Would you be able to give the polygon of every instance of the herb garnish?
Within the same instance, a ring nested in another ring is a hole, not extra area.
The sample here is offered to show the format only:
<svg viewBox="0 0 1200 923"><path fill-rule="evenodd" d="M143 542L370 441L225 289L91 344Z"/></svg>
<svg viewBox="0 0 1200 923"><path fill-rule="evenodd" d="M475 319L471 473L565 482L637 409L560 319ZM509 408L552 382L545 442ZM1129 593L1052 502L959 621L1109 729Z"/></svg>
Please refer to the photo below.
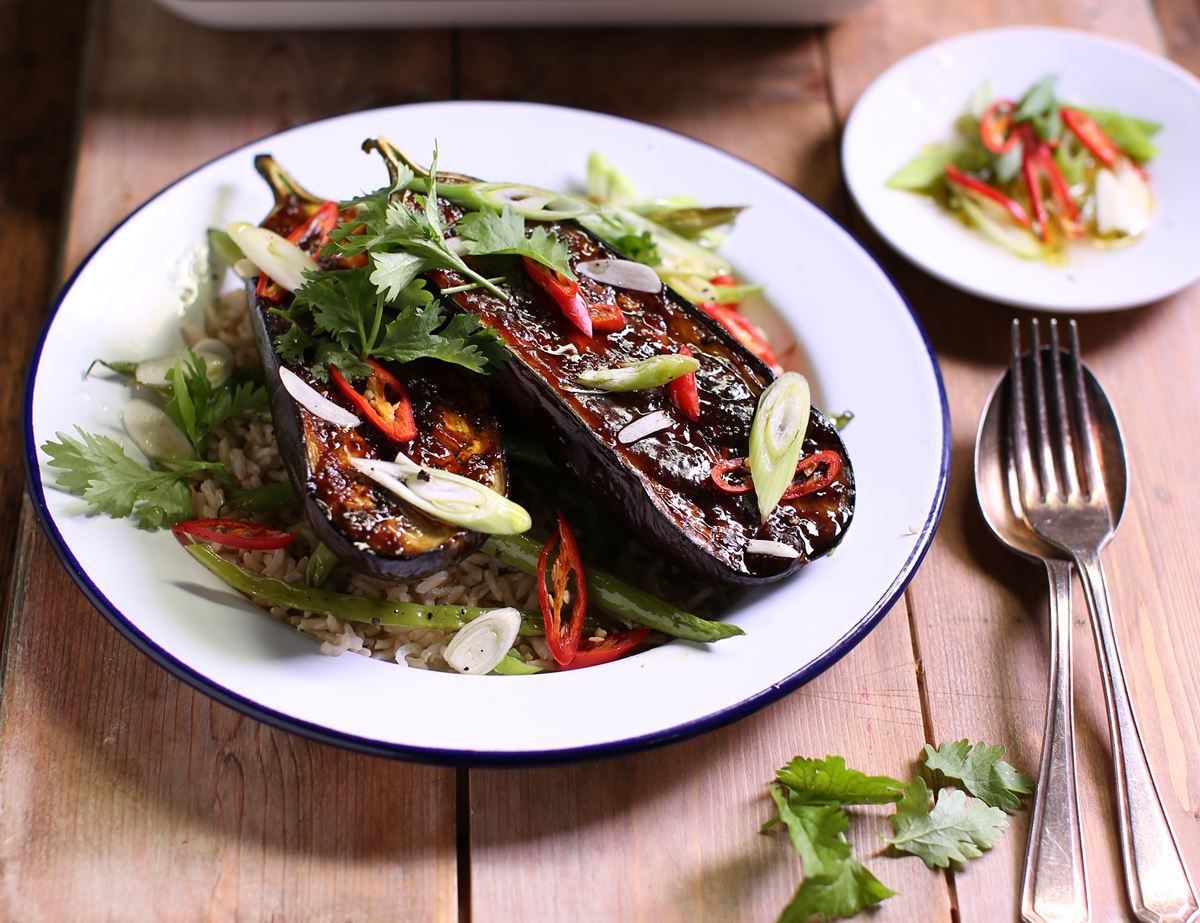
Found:
<svg viewBox="0 0 1200 923"><path fill-rule="evenodd" d="M215 388L207 374L206 362L203 357L189 350L186 360L181 359L165 374L170 386L170 397L164 409L185 434L199 456L204 456L208 436L212 430L229 419L267 413L267 394L262 386L252 382L235 383L231 378Z"/></svg>
<svg viewBox="0 0 1200 923"><path fill-rule="evenodd" d="M804 923L812 918L849 918L896 894L853 857L846 835L851 818L844 809L848 805L898 804L891 821L895 835L888 843L893 849L918 856L931 868L944 868L952 862L962 863L977 857L999 840L1007 826L1006 814L995 803L1014 810L1020 806L1020 796L1032 791L1032 780L1001 759L1005 748L961 741L923 749L924 763L931 776L937 773L949 781L960 781L974 794L987 794L983 802L951 788L942 788L933 804L926 780L919 776L909 783L885 776L870 776L846 766L843 757L827 756L822 760L798 756L779 770L769 790L777 811L763 826L763 832L782 823L801 861L805 879L779 917L779 923Z"/></svg>

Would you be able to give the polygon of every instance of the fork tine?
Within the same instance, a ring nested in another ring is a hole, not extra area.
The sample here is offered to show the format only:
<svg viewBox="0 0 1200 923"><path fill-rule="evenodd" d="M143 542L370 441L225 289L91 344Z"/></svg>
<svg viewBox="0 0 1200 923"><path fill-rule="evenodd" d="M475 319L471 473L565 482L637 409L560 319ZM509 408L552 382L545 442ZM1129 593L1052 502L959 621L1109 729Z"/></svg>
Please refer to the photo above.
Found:
<svg viewBox="0 0 1200 923"><path fill-rule="evenodd" d="M1086 493L1089 499L1104 495L1104 482L1101 474L1095 427L1092 420L1083 373L1083 365L1081 361L1077 322L1071 319L1069 326L1070 342L1070 354L1073 381L1072 398L1073 413L1078 423L1082 453L1083 469Z"/></svg>
<svg viewBox="0 0 1200 923"><path fill-rule="evenodd" d="M1059 491L1048 421L1040 335L1040 325L1038 320L1034 319L1031 324L1032 330L1032 360L1034 395L1034 410L1037 444L1035 453L1041 482L1043 496L1047 498L1058 495Z"/></svg>
<svg viewBox="0 0 1200 923"><path fill-rule="evenodd" d="M1080 489L1072 434L1066 399L1057 319L1053 318L1049 320L1051 359L1054 384L1053 393L1058 430L1059 449L1066 492L1069 496L1077 495Z"/></svg>
<svg viewBox="0 0 1200 923"><path fill-rule="evenodd" d="M1040 498L1040 490L1036 481L1030 448L1023 376L1023 364L1021 360L1020 321L1014 318L1011 329L1011 356L1010 379L1011 393L1009 445L1011 461L1015 468L1023 504Z"/></svg>

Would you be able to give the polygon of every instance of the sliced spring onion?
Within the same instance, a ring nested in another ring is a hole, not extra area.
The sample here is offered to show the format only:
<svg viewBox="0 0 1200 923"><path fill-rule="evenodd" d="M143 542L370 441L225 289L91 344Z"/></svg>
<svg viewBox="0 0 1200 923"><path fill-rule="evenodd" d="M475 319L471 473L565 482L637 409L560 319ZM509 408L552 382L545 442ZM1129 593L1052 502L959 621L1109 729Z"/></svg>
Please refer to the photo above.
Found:
<svg viewBox="0 0 1200 923"><path fill-rule="evenodd" d="M748 464L754 483L761 521L766 522L794 477L803 446L811 409L810 388L804 376L795 372L785 372L762 392L759 399L750 432Z"/></svg>
<svg viewBox="0 0 1200 923"><path fill-rule="evenodd" d="M312 414L335 425L353 428L360 425L361 421L358 417L331 401L285 366L280 366L280 382L291 397Z"/></svg>
<svg viewBox="0 0 1200 923"><path fill-rule="evenodd" d="M608 159L598 152L593 151L588 155L586 175L586 185L588 196L592 201L614 205L634 202L639 197L636 188L626 173L615 166Z"/></svg>
<svg viewBox="0 0 1200 923"><path fill-rule="evenodd" d="M528 511L501 494L474 480L439 469L421 466L400 453L394 463L377 459L351 458L351 466L392 492L402 500L437 520L488 534L516 534L528 530L532 524Z"/></svg>
<svg viewBox="0 0 1200 923"><path fill-rule="evenodd" d="M493 610L475 619L458 631L446 647L443 656L449 666L457 672L466 674L485 675L493 670L507 655L516 639L521 623L521 614L514 608L502 608Z"/></svg>
<svg viewBox="0 0 1200 923"><path fill-rule="evenodd" d="M227 267L231 267L243 257L243 253L226 231L215 227L210 227L207 232L210 260L211 264L222 271Z"/></svg>
<svg viewBox="0 0 1200 923"><path fill-rule="evenodd" d="M796 549L781 542L771 540L755 539L747 542L745 549L745 553L790 559L797 559L800 555Z"/></svg>
<svg viewBox="0 0 1200 923"><path fill-rule="evenodd" d="M596 207L584 198L526 185L506 182L488 182L484 183L438 184L438 195L448 200L474 209L487 208L502 210L507 206L524 218L543 221L554 221L575 218L595 211Z"/></svg>
<svg viewBox="0 0 1200 923"><path fill-rule="evenodd" d="M227 229L231 238L253 263L272 280L289 292L293 292L305 283L304 273L317 270L317 265L309 255L297 245L271 230L253 225L247 222L234 222Z"/></svg>
<svg viewBox="0 0 1200 923"><path fill-rule="evenodd" d="M202 338L192 348L192 352L205 361L205 374L214 386L219 386L229 378L234 369L234 355L230 347L222 341L211 338ZM188 357L186 352L141 361L137 365L133 376L139 384L157 387L164 387L170 384L167 375L178 363L187 361Z"/></svg>
<svg viewBox="0 0 1200 923"><path fill-rule="evenodd" d="M618 441L622 444L631 444L650 435L669 428L674 424L671 417L666 411L660 410L645 415L625 426L618 434Z"/></svg>
<svg viewBox="0 0 1200 923"><path fill-rule="evenodd" d="M586 371L578 376L576 383L583 387L612 392L625 392L659 387L698 369L699 363L694 357L674 354L656 356L612 368Z"/></svg>
<svg viewBox="0 0 1200 923"><path fill-rule="evenodd" d="M619 288L648 293L656 293L662 290L662 281L654 269L644 264L629 260L597 259L578 263L575 268L578 273L600 282Z"/></svg>
<svg viewBox="0 0 1200 923"><path fill-rule="evenodd" d="M997 206L987 202L980 197L963 194L960 199L961 207L970 220L986 237L1015 255L1025 259L1035 260L1042 259L1045 254L1045 249L1034 233L1016 223Z"/></svg>
<svg viewBox="0 0 1200 923"><path fill-rule="evenodd" d="M160 459L190 460L196 457L195 450L182 430L161 407L146 400L135 398L127 403L122 414L122 422L125 430L137 447L149 458Z"/></svg>

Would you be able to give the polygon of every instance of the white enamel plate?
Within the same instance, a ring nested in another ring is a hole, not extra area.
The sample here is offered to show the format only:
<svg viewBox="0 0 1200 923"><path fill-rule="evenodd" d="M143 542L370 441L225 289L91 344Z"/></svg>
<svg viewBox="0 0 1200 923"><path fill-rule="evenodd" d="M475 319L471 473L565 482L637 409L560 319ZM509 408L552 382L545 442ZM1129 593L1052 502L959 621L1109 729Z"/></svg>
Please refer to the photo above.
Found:
<svg viewBox="0 0 1200 923"><path fill-rule="evenodd" d="M926 47L897 63L874 81L854 107L843 137L843 163L848 186L868 221L898 251L921 268L960 289L1009 305L1072 312L1102 311L1144 305L1173 294L1200 279L1200 184L1196 178L1200 137L1200 81L1172 63L1133 46L1086 33L1050 28L1010 28L969 33ZM1047 73L1059 75L1058 93L1065 100L1162 122L1163 128L1154 138L1160 154L1147 165L1155 202L1149 231L1127 247L1101 249L1083 241L1072 246L1065 266L1019 259L956 220L927 197L885 187L889 177L928 144L953 138L953 124L975 89L989 79L999 95L1016 98Z"/></svg>
<svg viewBox="0 0 1200 923"><path fill-rule="evenodd" d="M891 283L857 244L821 212L777 179L699 142L649 126L594 113L528 104L452 102L362 112L299 127L227 154L168 187L118 226L75 273L52 315L31 371L27 431L31 493L48 532L73 577L120 632L176 676L237 709L309 737L375 753L443 763L529 763L627 751L696 734L750 713L825 670L865 636L900 595L931 541L946 487L948 422L939 374L923 333ZM361 140L381 133L413 153L431 151L436 138L443 169L555 188L579 188L588 151L598 146L649 194L693 193L705 201L749 205L725 251L743 276L766 284L776 314L762 318L791 363L809 371L820 406L857 415L843 435L858 478L857 514L841 547L788 582L747 597L726 617L747 633L709 647L680 641L593 669L524 677L472 677L415 670L353 655L322 657L314 641L269 617L193 562L167 533L141 532L129 522L85 515L82 501L55 489L36 446L76 425L123 440L118 419L128 391L120 382L79 375L93 357L144 357L174 350L194 257L207 227L237 219L260 220L272 199L251 165L254 153L270 152L310 188L342 198L381 185L385 178L379 159L359 152Z"/></svg>

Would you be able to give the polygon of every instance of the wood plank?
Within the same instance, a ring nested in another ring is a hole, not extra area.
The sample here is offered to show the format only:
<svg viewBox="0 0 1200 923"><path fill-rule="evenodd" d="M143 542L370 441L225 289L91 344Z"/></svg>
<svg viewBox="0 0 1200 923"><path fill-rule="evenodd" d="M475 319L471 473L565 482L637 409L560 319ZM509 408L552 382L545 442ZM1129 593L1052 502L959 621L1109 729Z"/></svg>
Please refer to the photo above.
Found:
<svg viewBox="0 0 1200 923"><path fill-rule="evenodd" d="M4 152L5 170L0 176L0 278L6 279L4 336L0 340L0 407L17 408L22 405L26 364L56 282L55 275L64 210L87 12L86 0L73 0L58 9L59 22L55 29L46 29L35 8L18 0L0 0L0 73L5 73L10 102L0 123L0 151ZM14 410L0 418L0 444L11 449L0 455L0 522L16 523L25 491L22 453L16 450L21 440L21 414ZM17 530L10 530L0 542L0 574L10 574L16 548Z"/></svg>
<svg viewBox="0 0 1200 923"><path fill-rule="evenodd" d="M0 725L0 917L7 919L386 920L401 912L412 919L449 920L457 917L454 773L353 755L278 732L214 703L161 671L111 630L75 589L26 511L13 599ZM220 151L287 125L349 109L450 92L448 34L411 35L412 48L398 56L395 35L240 35L202 30L171 18L148 0L119 0L99 19L64 268L70 269L113 222L157 188ZM26 361L19 356L5 367L5 387Z"/></svg>
<svg viewBox="0 0 1200 923"><path fill-rule="evenodd" d="M475 923L521 918L532 921L579 919L719 921L772 919L783 908L799 881L799 864L787 844L755 833L769 811L765 787L775 768L795 755L844 754L852 766L903 775L925 740L904 603L900 603L869 638L840 664L803 690L750 719L695 741L619 760L542 770L470 772L471 914ZM534 99L613 112L683 131L744 157L773 172L828 207L839 205L823 66L814 34L797 30L633 33L464 34L462 91L466 97ZM869 861L876 874L901 893L872 918L883 921L949 920L950 906L944 877L927 872L919 862L877 858ZM855 825L856 844L864 856L875 854L886 822L878 814ZM547 889L547 874L562 884Z"/></svg>
<svg viewBox="0 0 1200 923"><path fill-rule="evenodd" d="M1081 329L1088 361L1112 394L1126 428L1134 477L1127 520L1106 555L1131 688L1163 795L1191 868L1200 871L1200 829L1194 761L1200 757L1200 676L1195 661L1196 634L1186 626L1198 594L1188 549L1200 542L1196 499L1181 487L1184 470L1200 447L1183 402L1196 392L1197 290L1142 311L1082 318ZM910 591L916 638L926 681L935 738L970 736L1010 744L1018 764L1034 769L1040 749L1045 691L1045 583L1040 571L1005 551L986 530L974 500L971 469L974 431L987 394L1003 368L1010 311L954 292L904 263L856 219L854 229L884 261L918 311L938 351L949 392L954 431L951 490L938 539ZM950 5L912 0L880 0L829 34L833 99L841 120L869 82L886 66L925 43L979 26L1037 22L1094 29L1157 49L1159 31L1146 3L1028 2ZM1082 801L1094 920L1124 920L1127 915L1117 849L1104 709L1082 597L1076 593L1076 664ZM995 853L955 877L957 904L962 921L1015 918L1026 821L1022 814Z"/></svg>

